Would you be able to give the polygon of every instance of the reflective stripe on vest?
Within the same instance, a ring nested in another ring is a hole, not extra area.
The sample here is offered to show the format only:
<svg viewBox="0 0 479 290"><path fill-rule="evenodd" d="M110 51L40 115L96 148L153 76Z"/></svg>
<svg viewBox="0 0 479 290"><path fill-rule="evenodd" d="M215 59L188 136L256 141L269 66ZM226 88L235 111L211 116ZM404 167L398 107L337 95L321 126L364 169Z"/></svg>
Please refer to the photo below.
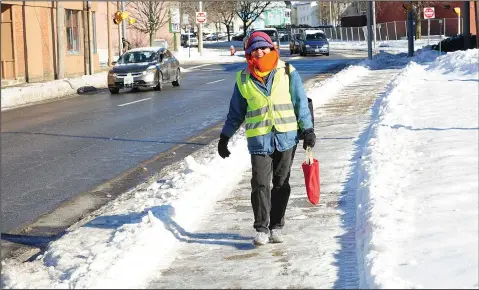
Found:
<svg viewBox="0 0 479 290"><path fill-rule="evenodd" d="M246 137L253 137L268 134L274 126L277 131L281 132L296 131L298 128L297 120L291 98L289 87L289 79L285 72L285 66L283 61L279 60L276 73L273 81L271 93L269 97L265 96L256 86L251 79L249 72L245 73L241 71L237 73L237 85L241 94L247 101L248 106L245 123L246 133Z"/></svg>

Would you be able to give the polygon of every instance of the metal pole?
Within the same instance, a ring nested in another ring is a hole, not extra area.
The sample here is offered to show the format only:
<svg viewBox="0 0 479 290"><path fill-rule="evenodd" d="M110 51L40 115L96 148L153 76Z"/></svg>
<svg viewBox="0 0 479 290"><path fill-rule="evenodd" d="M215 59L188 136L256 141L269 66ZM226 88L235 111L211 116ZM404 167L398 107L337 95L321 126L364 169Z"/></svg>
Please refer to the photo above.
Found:
<svg viewBox="0 0 479 290"><path fill-rule="evenodd" d="M395 40L398 40L397 34L397 30L396 21L394 21L394 28L395 36Z"/></svg>
<svg viewBox="0 0 479 290"><path fill-rule="evenodd" d="M121 26L119 24L117 25L118 35L119 49L118 56L121 56L123 51L123 46L122 39ZM120 9L120 1L117 1L117 11L121 10Z"/></svg>
<svg viewBox="0 0 479 290"><path fill-rule="evenodd" d="M431 20L429 17L427 20L427 45L429 45L429 38L431 38Z"/></svg>
<svg viewBox="0 0 479 290"><path fill-rule="evenodd" d="M386 40L389 41L389 36L388 29L388 25L387 24L389 23L386 22L386 28L387 36Z"/></svg>
<svg viewBox="0 0 479 290"><path fill-rule="evenodd" d="M111 14L110 3L111 2L107 1L107 28L108 32L107 36L108 46L108 66L111 66L112 60L113 62L112 50L112 46L111 27L111 21L112 23Z"/></svg>
<svg viewBox="0 0 479 290"><path fill-rule="evenodd" d="M368 59L371 60L372 60L372 29L371 22L372 6L372 2L370 1L368 1L367 14L367 36L368 54Z"/></svg>
<svg viewBox="0 0 479 290"><path fill-rule="evenodd" d="M409 9L408 12L408 32L409 30L408 37L408 57L412 57L414 54L414 41L413 22L413 14L412 9ZM412 2L411 0L411 4L412 6Z"/></svg>
<svg viewBox="0 0 479 290"><path fill-rule="evenodd" d="M374 30L373 35L373 39L374 49L376 49L376 39L377 41L376 33L377 29L376 24L376 14L375 5L375 1L372 1L372 6L373 22L373 26Z"/></svg>
<svg viewBox="0 0 479 290"><path fill-rule="evenodd" d="M461 33L461 14L459 14L461 13L457 14L457 35L460 35Z"/></svg>
<svg viewBox="0 0 479 290"><path fill-rule="evenodd" d="M441 38L439 42L439 57L441 54L441 44L442 40L441 33L441 26L440 24L439 26L440 38ZM440 18L439 23L441 24L442 20Z"/></svg>
<svg viewBox="0 0 479 290"><path fill-rule="evenodd" d="M199 23L199 27L198 32L199 32L198 39L198 49L200 56L203 56L202 47L203 49L203 34L202 30L203 26L203 23ZM203 12L202 3L202 1L199 1L199 12Z"/></svg>
<svg viewBox="0 0 479 290"><path fill-rule="evenodd" d="M126 32L126 21L124 21L126 20L122 21L122 34L125 39L127 39ZM123 12L127 11L126 10L125 5L125 0L121 0L122 13Z"/></svg>
<svg viewBox="0 0 479 290"><path fill-rule="evenodd" d="M63 79L64 77L64 21L64 10L63 6L60 1L56 0L56 17L57 39L57 79Z"/></svg>
<svg viewBox="0 0 479 290"><path fill-rule="evenodd" d="M446 36L446 18L444 18L444 29L443 31L444 35L444 39Z"/></svg>

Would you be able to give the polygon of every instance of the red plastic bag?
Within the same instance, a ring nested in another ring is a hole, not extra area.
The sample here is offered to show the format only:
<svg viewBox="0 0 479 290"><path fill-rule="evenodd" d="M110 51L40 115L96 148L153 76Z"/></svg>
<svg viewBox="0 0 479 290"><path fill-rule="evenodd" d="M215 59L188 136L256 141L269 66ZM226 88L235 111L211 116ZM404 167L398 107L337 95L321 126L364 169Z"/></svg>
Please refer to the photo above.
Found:
<svg viewBox="0 0 479 290"><path fill-rule="evenodd" d="M308 198L310 202L314 205L318 204L320 199L320 175L319 173L320 169L318 160L313 158L311 147L307 147L306 152L306 161L302 165L305 180L305 184Z"/></svg>

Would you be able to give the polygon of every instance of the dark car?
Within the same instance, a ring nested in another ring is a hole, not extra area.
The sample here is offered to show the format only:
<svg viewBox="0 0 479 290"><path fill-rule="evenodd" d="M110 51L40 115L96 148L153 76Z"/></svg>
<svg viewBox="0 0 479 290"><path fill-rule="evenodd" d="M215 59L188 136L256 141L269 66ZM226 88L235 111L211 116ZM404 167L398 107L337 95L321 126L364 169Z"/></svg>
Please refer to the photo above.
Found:
<svg viewBox="0 0 479 290"><path fill-rule="evenodd" d="M133 49L128 51L119 57L118 61L114 63L114 67L108 72L108 88L112 94L118 94L121 88L126 88L152 87L156 90L161 91L164 83L171 83L175 86L180 86L181 76L179 62L168 49L157 47L143 47Z"/></svg>
<svg viewBox="0 0 479 290"><path fill-rule="evenodd" d="M297 34L293 34L289 43L290 52L291 56L293 54L299 53L301 50L301 41L302 43L301 35L303 34L299 33L295 33Z"/></svg>
<svg viewBox="0 0 479 290"><path fill-rule="evenodd" d="M244 33L237 33L233 35L231 39L231 40L236 41L242 41L244 39L245 35Z"/></svg>
<svg viewBox="0 0 479 290"><path fill-rule="evenodd" d="M308 54L321 54L329 56L329 42L325 33L321 30L305 30L302 36L301 49L300 56L304 56Z"/></svg>

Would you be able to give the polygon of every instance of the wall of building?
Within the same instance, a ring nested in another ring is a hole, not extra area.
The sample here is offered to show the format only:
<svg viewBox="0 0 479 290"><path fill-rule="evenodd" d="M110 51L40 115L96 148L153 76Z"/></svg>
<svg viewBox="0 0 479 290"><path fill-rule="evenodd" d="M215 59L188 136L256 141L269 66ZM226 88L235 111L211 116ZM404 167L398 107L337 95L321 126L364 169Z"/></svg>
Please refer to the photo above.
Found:
<svg viewBox="0 0 479 290"><path fill-rule="evenodd" d="M46 81L55 79L57 72L57 42L56 19L56 11L55 2L51 1L2 1L2 12L8 7L11 11L11 24L13 28L11 35L12 42L2 41L2 50L13 50L15 60L14 64L16 72L16 75L9 73L5 75L2 84L10 84L7 80L19 82L35 82ZM79 30L80 50L78 54L72 55L67 53L67 41L66 30L63 34L64 50L63 52L65 77L69 77L86 74L90 71L85 69L85 47L84 35L83 20L83 14L88 14L85 12L80 12ZM62 1L62 6L66 9L83 10L83 2L77 1ZM94 71L99 70L98 59L98 55L93 54ZM91 11L96 11L98 2L91 2ZM2 54L2 60L8 56Z"/></svg>

